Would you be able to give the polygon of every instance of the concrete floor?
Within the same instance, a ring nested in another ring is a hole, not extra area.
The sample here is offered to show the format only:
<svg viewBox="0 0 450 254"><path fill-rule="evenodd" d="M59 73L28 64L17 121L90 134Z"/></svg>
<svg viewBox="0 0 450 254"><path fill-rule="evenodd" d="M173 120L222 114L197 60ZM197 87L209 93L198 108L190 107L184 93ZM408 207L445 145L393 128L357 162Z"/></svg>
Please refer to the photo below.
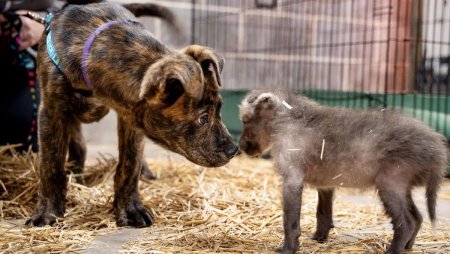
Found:
<svg viewBox="0 0 450 254"><path fill-rule="evenodd" d="M138 237L144 229L122 228L111 234L96 237L91 247L82 253L89 254L102 254L119 253L122 249L122 245L131 240Z"/></svg>

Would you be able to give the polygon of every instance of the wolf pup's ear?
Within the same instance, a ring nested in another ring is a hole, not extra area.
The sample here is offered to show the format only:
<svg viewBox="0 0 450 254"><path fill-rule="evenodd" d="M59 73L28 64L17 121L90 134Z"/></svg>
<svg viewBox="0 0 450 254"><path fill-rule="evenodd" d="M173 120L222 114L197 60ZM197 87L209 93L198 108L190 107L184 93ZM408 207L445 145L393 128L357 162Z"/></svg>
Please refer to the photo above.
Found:
<svg viewBox="0 0 450 254"><path fill-rule="evenodd" d="M181 50L181 52L192 57L196 61L200 64L204 75L208 85L212 85L212 89L213 88L217 90L222 86L221 79L221 74L224 64L224 59L212 49L210 48L197 45L191 45Z"/></svg>
<svg viewBox="0 0 450 254"><path fill-rule="evenodd" d="M263 109L269 109L274 108L277 104L281 102L280 100L275 94L271 93L262 93L255 98L248 98L254 101L251 102L251 104L254 104L256 108Z"/></svg>
<svg viewBox="0 0 450 254"><path fill-rule="evenodd" d="M162 105L169 106L176 102L178 98L182 96L185 93L198 100L202 97L204 88L203 81L203 76L200 69L194 62L185 61L176 58L172 59L162 59L150 66L147 70L142 80L139 95L139 100L146 99Z"/></svg>

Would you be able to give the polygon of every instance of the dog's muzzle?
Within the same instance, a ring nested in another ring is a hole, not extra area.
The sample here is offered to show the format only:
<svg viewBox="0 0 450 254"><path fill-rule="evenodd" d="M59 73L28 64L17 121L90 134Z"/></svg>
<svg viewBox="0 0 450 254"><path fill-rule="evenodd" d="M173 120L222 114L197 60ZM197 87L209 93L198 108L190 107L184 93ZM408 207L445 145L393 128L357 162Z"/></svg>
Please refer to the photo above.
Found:
<svg viewBox="0 0 450 254"><path fill-rule="evenodd" d="M224 152L226 155L228 159L230 159L237 155L239 151L238 147L233 144L229 144L231 145L227 145L224 149Z"/></svg>

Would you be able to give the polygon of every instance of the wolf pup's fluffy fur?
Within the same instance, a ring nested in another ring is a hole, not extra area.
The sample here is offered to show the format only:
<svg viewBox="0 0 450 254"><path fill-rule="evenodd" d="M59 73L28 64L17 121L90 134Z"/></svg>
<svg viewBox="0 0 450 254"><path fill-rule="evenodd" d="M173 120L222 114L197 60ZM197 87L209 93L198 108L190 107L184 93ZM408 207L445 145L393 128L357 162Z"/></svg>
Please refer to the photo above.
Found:
<svg viewBox="0 0 450 254"><path fill-rule="evenodd" d="M142 162L142 153L145 136L162 146L185 157L193 162L203 166L214 167L226 164L238 151L220 118L221 99L219 93L223 59L210 48L193 45L179 51L172 50L158 41L139 24L115 24L96 36L87 56L87 71L93 86L92 90L85 82L81 72L81 58L88 37L99 27L109 21L135 19L134 15L122 6L109 3L95 3L87 5L67 5L62 12L58 13L50 24L53 42L61 62L61 71L56 67L47 54L45 35L42 40L38 52L38 75L42 88L42 100L39 112L39 162L40 182L38 203L33 215L26 223L31 226L40 226L54 223L56 218L64 216L67 181L64 166L67 152L71 153L70 140L80 134L80 124L96 121L103 117L110 108L116 111L118 116L119 159L114 180L114 209L117 225L143 227L153 224L153 218L140 201L138 190L138 179Z"/></svg>
<svg viewBox="0 0 450 254"><path fill-rule="evenodd" d="M332 206L334 187L362 188L375 187L387 213L392 219L394 235L387 252L397 254L412 247L422 222L422 217L415 205L411 196L411 189L416 186L425 185L429 216L434 223L435 217L436 192L442 180L448 161L447 143L444 137L416 119L388 111L362 110L354 110L322 106L300 95L273 90L252 91L242 102L240 115L244 128L240 141L240 149L250 155L258 155L271 147L277 168L283 179L283 204L285 237L284 245L278 250L283 253L295 253L299 246L301 198L304 183L310 184L318 188L317 228L312 238L320 242L327 240L329 230L333 227Z"/></svg>

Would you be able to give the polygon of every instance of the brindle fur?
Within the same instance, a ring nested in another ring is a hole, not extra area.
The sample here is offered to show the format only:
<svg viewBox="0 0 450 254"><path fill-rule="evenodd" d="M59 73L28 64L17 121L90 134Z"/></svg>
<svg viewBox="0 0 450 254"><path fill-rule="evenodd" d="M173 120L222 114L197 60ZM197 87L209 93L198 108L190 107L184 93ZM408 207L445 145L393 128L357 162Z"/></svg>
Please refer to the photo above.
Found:
<svg viewBox="0 0 450 254"><path fill-rule="evenodd" d="M283 179L283 204L285 237L283 246L278 250L283 253L295 253L299 246L301 198L303 183L311 184L318 189L317 228L312 238L322 243L327 239L329 231L333 226L332 211L333 190L338 187L345 187L365 189L374 186L377 190L386 212L391 217L394 230L393 240L386 253L399 253L405 249L411 249L422 222L422 218L411 197L411 189L416 186L425 185L429 216L433 223L435 219L436 193L448 163L447 143L444 137L418 120L393 112L370 110L354 110L322 106L300 95L267 89L251 92L244 100L241 106L240 115L244 128L240 141L240 149L250 155L258 155L271 147L277 168ZM323 141L324 143L323 155L321 158ZM283 105L283 100L291 107Z"/></svg>
<svg viewBox="0 0 450 254"><path fill-rule="evenodd" d="M55 47L61 60L62 72L56 68L47 55L45 35L38 51L38 77L42 85L42 99L39 111L39 162L40 182L38 203L34 214L26 223L31 226L41 226L54 223L56 218L64 216L67 178L64 169L66 155L69 149L69 157L85 157L79 124L100 120L112 108L118 114L119 160L114 181L114 207L117 225L143 227L151 225L154 219L141 202L138 193L138 179L141 169L142 153L145 136L168 149L183 155L193 162L204 166L213 167L224 165L237 153L237 148L232 142L231 137L222 122L220 115L221 99L219 95L220 75L224 60L211 49L194 45L179 51L172 50L158 41L138 24L127 24L113 25L96 37L89 52L88 63L88 72L93 84L93 90L86 85L80 71L81 56L86 40L99 26L109 21L135 19L132 13L117 4L99 3L83 6L69 5L60 13L56 15L50 26ZM83 166L75 163L75 171Z"/></svg>

